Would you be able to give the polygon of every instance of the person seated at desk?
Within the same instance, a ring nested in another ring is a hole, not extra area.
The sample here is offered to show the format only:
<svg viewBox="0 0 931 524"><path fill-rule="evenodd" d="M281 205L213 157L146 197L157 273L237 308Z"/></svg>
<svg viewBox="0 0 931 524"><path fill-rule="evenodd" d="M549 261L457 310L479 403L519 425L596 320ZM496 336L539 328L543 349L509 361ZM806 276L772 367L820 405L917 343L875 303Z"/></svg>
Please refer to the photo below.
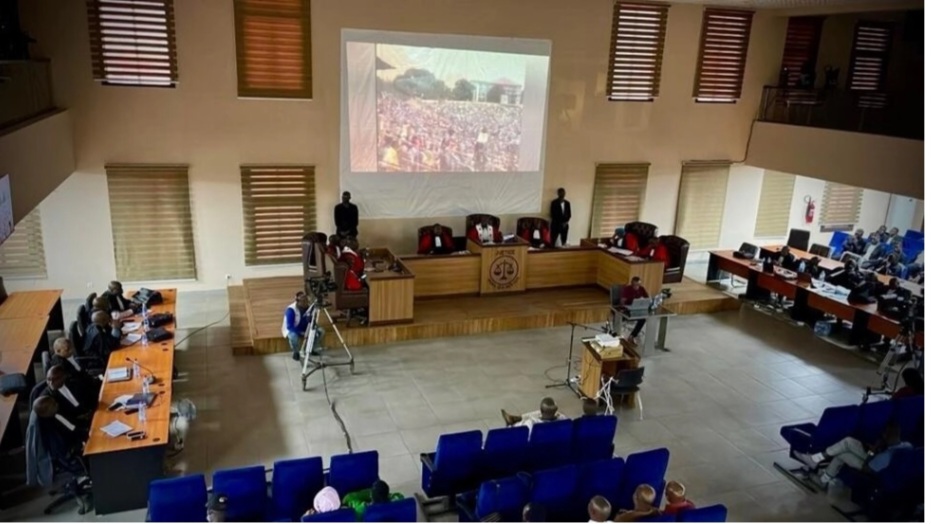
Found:
<svg viewBox="0 0 931 524"><path fill-rule="evenodd" d="M863 277L851 290L847 298L849 303L854 304L868 304L877 302L873 295L880 284L877 279L875 273L866 273Z"/></svg>
<svg viewBox="0 0 931 524"><path fill-rule="evenodd" d="M552 247L549 227L542 221L532 225L524 221L522 229L518 232L518 236L529 243L535 248Z"/></svg>
<svg viewBox="0 0 931 524"><path fill-rule="evenodd" d="M69 376L81 374L91 377L83 367L75 354L74 347L71 341L65 337L59 337L54 341L51 354L49 359L51 366L61 366Z"/></svg>
<svg viewBox="0 0 931 524"><path fill-rule="evenodd" d="M95 311L91 317L92 323L88 327L85 335L83 351L84 355L96 357L106 364L108 362L110 353L120 348L122 322L117 319L111 319L109 315L103 311Z"/></svg>
<svg viewBox="0 0 931 524"><path fill-rule="evenodd" d="M520 416L508 414L504 409L500 410L506 426L510 427L519 425L528 427L532 432L532 427L536 424L550 422L560 420L567 420L566 416L559 412L558 407L554 399L545 396L541 401L539 410L526 413Z"/></svg>
<svg viewBox="0 0 931 524"><path fill-rule="evenodd" d="M91 379L80 376L69 377L62 366L50 366L46 376L47 389L45 394L51 397L57 402L59 411L62 415L85 429L89 430L91 420L97 406L98 388L94 386Z"/></svg>
<svg viewBox="0 0 931 524"><path fill-rule="evenodd" d="M610 247L623 248L625 239L625 231L624 227L615 228L614 234L608 242Z"/></svg>
<svg viewBox="0 0 931 524"><path fill-rule="evenodd" d="M863 275L859 270L854 261L848 260L843 267L835 270L827 276L827 281L831 284L849 289L854 289L859 283L863 281Z"/></svg>
<svg viewBox="0 0 931 524"><path fill-rule="evenodd" d="M365 264L361 255L357 253L358 243L355 239L342 240L342 251L338 261L346 264L348 268L345 284L345 289L351 291L362 290L365 286Z"/></svg>
<svg viewBox="0 0 931 524"><path fill-rule="evenodd" d="M52 396L44 395L38 397L33 404L33 410L38 418L39 431L49 457L66 457L76 453L80 453L88 437L88 433L85 428L71 420L61 412L59 404Z"/></svg>
<svg viewBox="0 0 931 524"><path fill-rule="evenodd" d="M800 261L797 272L800 273L806 274L813 278L818 278L823 270L820 265L822 259L817 256L812 256L808 261Z"/></svg>
<svg viewBox="0 0 931 524"><path fill-rule="evenodd" d="M501 232L491 224L487 216L483 216L479 224L477 224L467 232L467 238L478 244L495 243L501 243L503 238Z"/></svg>
<svg viewBox="0 0 931 524"><path fill-rule="evenodd" d="M864 269L868 269L882 275L899 276L904 272L905 268L904 264L901 263L901 259L899 254L892 252L882 259L877 261L872 261L864 265Z"/></svg>
<svg viewBox="0 0 931 524"><path fill-rule="evenodd" d="M636 256L655 261L662 261L664 264L664 269L668 267L670 261L668 249L660 242L658 236L653 236L649 241L647 245L635 253Z"/></svg>
<svg viewBox="0 0 931 524"><path fill-rule="evenodd" d="M862 228L856 230L853 235L847 237L838 253L835 253L835 259L839 260L844 253L847 252L862 256L866 252L867 244L866 239L863 238L864 232Z"/></svg>
<svg viewBox="0 0 931 524"><path fill-rule="evenodd" d="M637 253L641 248L639 238L637 234L631 231L632 232L624 232L624 239L622 248Z"/></svg>
<svg viewBox="0 0 931 524"><path fill-rule="evenodd" d="M642 298L649 298L649 295L645 288L642 287L640 277L635 276L631 280L629 284L622 289L621 306L626 307L631 305L634 300ZM627 339L632 342L639 334L645 324L646 320L641 318L635 321L635 326L633 330Z"/></svg>
<svg viewBox="0 0 931 524"><path fill-rule="evenodd" d="M104 297L109 301L109 311L116 311L120 313L120 318L132 317L139 308L130 300L125 298L123 288L121 282L117 281L111 281L108 286L108 290L100 295Z"/></svg>
<svg viewBox="0 0 931 524"><path fill-rule="evenodd" d="M774 265L788 270L795 271L798 266L798 262L788 246L783 246L773 259L773 263Z"/></svg>
<svg viewBox="0 0 931 524"><path fill-rule="evenodd" d="M454 241L451 235L446 232L443 226L437 223L433 227L431 231L425 231L421 236L418 242L418 255L426 255L430 254L441 255L449 254L455 251Z"/></svg>

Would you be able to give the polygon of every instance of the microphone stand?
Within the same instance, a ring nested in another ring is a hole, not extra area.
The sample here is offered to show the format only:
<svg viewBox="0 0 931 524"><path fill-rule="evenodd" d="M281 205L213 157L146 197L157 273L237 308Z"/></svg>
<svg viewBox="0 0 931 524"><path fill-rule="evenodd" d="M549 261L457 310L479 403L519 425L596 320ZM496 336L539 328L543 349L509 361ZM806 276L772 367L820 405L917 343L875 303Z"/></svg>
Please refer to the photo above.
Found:
<svg viewBox="0 0 931 524"><path fill-rule="evenodd" d="M577 387L574 387L571 378L571 367L573 355L574 333L576 328L603 333L603 329L594 328L586 325L570 321L566 323L571 326L570 340L569 343L566 370L566 378L561 383L546 385L545 388L547 389L559 387L567 387L579 397L581 398L581 395Z"/></svg>

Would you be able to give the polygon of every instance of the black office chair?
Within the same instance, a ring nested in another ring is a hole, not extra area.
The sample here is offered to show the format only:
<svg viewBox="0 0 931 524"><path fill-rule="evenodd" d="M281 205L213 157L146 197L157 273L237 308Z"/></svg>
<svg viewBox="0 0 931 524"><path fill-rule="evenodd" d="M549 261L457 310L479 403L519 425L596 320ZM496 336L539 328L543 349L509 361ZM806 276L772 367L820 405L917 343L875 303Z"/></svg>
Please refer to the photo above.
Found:
<svg viewBox="0 0 931 524"><path fill-rule="evenodd" d="M75 347L76 351L79 353L83 351L84 343L84 335L87 331L81 330L79 321L72 321L69 326L68 333L68 337L69 339Z"/></svg>
<svg viewBox="0 0 931 524"><path fill-rule="evenodd" d="M645 369L643 366L633 369L619 370L611 380L610 392L612 396L624 396L634 394L636 398L640 414L640 420L643 420L643 408L641 396L639 393L643 378Z"/></svg>
<svg viewBox="0 0 931 524"><path fill-rule="evenodd" d="M821 244L813 243L808 251L812 254L824 259L830 258L831 247L827 246Z"/></svg>
<svg viewBox="0 0 931 524"><path fill-rule="evenodd" d="M88 327L90 323L89 315L89 311L85 304L80 304L78 308L76 314L76 318L75 323L76 323L78 332L82 339L86 332Z"/></svg>
<svg viewBox="0 0 931 524"><path fill-rule="evenodd" d="M808 247L811 233L807 230L797 229L791 229L786 244L790 247L804 251L808 251Z"/></svg>

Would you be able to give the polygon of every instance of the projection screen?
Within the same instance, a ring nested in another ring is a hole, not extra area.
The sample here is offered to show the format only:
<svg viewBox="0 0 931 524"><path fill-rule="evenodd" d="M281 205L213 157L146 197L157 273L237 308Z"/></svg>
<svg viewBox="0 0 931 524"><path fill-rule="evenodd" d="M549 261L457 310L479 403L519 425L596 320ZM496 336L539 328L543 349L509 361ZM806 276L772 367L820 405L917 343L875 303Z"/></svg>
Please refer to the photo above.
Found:
<svg viewBox="0 0 931 524"><path fill-rule="evenodd" d="M439 35L343 29L340 164L341 189L351 192L363 218L388 218L458 216L479 212L500 214L540 212L541 204L550 48L550 41L456 35Z"/></svg>

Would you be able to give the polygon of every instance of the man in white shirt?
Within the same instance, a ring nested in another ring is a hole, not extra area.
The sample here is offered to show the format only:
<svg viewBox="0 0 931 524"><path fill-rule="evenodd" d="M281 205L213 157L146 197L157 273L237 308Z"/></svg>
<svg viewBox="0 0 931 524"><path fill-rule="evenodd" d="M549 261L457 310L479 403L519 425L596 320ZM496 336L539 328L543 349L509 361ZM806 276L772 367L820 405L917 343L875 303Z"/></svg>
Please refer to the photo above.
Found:
<svg viewBox="0 0 931 524"><path fill-rule="evenodd" d="M543 423L561 420L567 420L567 417L560 413L555 400L550 397L544 397L541 401L539 410L526 413L520 416L508 414L504 409L500 410L506 425L510 427L520 425L528 427L531 431L535 424Z"/></svg>

